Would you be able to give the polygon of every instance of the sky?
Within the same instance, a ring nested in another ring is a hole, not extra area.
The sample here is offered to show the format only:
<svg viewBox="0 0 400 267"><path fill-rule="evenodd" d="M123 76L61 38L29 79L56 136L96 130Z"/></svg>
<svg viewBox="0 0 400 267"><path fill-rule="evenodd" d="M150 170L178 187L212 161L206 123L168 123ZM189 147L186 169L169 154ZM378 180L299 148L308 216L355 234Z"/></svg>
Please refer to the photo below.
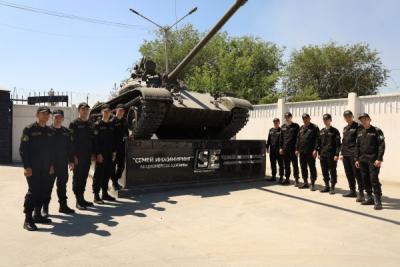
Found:
<svg viewBox="0 0 400 267"><path fill-rule="evenodd" d="M0 5L0 86L20 94L32 92L46 92L51 88L57 91L72 92L72 103L77 103L89 97L89 102L104 101L109 97L109 93L114 84L129 76L127 69L141 57L138 50L143 40L153 40L155 27L129 11L132 8L153 19L161 25L169 25L194 7L198 7L198 11L187 18L180 26L190 22L201 31L209 30L235 0L120 0L116 1L104 0L0 0L0 4L5 1L23 5L81 16L113 21L135 25L132 29L121 28L72 20L33 13ZM400 15L400 1L393 0L249 0L222 29L232 36L252 35L285 47L285 57L286 61L293 50L309 44L322 44L332 41L342 44L351 44L363 41L379 51L385 67L391 71L387 86L380 89L380 93L389 93L400 92Z"/></svg>

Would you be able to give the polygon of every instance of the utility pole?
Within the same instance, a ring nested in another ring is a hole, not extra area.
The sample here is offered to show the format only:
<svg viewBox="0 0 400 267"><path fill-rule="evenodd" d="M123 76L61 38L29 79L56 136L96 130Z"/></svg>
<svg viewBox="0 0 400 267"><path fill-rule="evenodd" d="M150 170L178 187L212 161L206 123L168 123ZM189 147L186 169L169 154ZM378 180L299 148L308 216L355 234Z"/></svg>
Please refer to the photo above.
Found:
<svg viewBox="0 0 400 267"><path fill-rule="evenodd" d="M167 26L162 26L147 17L132 9L129 9L130 11L148 21L160 29L163 34L164 44L165 67L165 72L169 74L169 69L168 50L167 44L168 40L168 32L175 26L184 19L190 15L197 11L197 7L196 7L191 10L185 15L179 19L173 24L171 26L165 25Z"/></svg>

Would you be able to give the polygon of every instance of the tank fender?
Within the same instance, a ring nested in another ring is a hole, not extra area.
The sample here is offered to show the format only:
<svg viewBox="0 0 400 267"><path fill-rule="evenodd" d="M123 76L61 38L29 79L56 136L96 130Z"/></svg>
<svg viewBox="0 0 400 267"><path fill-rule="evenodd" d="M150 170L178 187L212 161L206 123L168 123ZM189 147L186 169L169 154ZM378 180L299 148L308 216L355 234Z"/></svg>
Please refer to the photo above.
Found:
<svg viewBox="0 0 400 267"><path fill-rule="evenodd" d="M252 105L249 101L242 99L231 97L221 97L220 99L221 103L229 109L231 110L234 108L241 108L251 110L253 110L253 106Z"/></svg>
<svg viewBox="0 0 400 267"><path fill-rule="evenodd" d="M171 92L168 90L164 88L141 87L140 87L138 88L133 89L139 91L140 91L141 95L142 95L143 99L148 100L155 100L172 102L173 101Z"/></svg>

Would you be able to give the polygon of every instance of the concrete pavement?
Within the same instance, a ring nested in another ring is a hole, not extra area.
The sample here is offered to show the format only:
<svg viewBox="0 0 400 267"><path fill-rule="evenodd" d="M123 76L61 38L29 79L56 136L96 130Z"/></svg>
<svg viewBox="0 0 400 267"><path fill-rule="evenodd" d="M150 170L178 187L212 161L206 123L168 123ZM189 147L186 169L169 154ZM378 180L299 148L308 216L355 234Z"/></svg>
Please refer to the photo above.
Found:
<svg viewBox="0 0 400 267"><path fill-rule="evenodd" d="M22 229L23 216L22 211L23 196L27 190L21 167L0 166L0 206L2 213L0 224L0 266L213 266L400 266L400 184L390 184L383 182L384 210L375 212L371 206L361 206L352 199L345 199L338 193L333 196L307 190L300 190L292 186L286 187L266 182L227 185L179 190L141 195L100 206L71 216L57 213L57 199L54 193L50 209L54 223L48 226L40 225L40 232L28 232ZM68 190L71 207L75 204L69 183ZM345 179L341 178L337 187L346 188ZM92 199L88 183L87 198Z"/></svg>

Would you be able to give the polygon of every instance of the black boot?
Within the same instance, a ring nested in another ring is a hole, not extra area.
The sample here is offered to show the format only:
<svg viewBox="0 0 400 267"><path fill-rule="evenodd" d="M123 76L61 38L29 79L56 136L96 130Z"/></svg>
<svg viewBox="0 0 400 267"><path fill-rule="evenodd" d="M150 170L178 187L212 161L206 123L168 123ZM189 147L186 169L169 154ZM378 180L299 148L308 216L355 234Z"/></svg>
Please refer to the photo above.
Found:
<svg viewBox="0 0 400 267"><path fill-rule="evenodd" d="M86 210L87 208L83 200L83 197L79 194L80 195L76 195L76 208L79 210Z"/></svg>
<svg viewBox="0 0 400 267"><path fill-rule="evenodd" d="M301 186L300 185L299 180L299 178L295 178L295 182L294 186L297 187Z"/></svg>
<svg viewBox="0 0 400 267"><path fill-rule="evenodd" d="M273 177L267 179L267 181L272 182L276 181L276 177L275 176L271 176Z"/></svg>
<svg viewBox="0 0 400 267"><path fill-rule="evenodd" d="M290 181L289 178L285 178L287 179L283 180L281 184L284 185L290 185Z"/></svg>
<svg viewBox="0 0 400 267"><path fill-rule="evenodd" d="M48 218L49 216L49 203L45 203L42 208L42 209L41 213L43 217Z"/></svg>
<svg viewBox="0 0 400 267"><path fill-rule="evenodd" d="M329 193L330 194L332 195L335 194L335 184L331 184L330 190Z"/></svg>
<svg viewBox="0 0 400 267"><path fill-rule="evenodd" d="M372 205L376 204L374 202L374 200L371 193L367 193L367 195L365 199L361 204L364 205Z"/></svg>
<svg viewBox="0 0 400 267"><path fill-rule="evenodd" d="M358 195L357 196L356 202L360 202L360 203L364 201L365 201L365 199L363 191L359 191Z"/></svg>
<svg viewBox="0 0 400 267"><path fill-rule="evenodd" d="M311 181L311 184L310 191L316 191L315 182L316 181Z"/></svg>
<svg viewBox="0 0 400 267"><path fill-rule="evenodd" d="M114 183L114 180L112 185L114 190L117 191L121 190L122 188L120 184L119 186L119 184L116 180Z"/></svg>
<svg viewBox="0 0 400 267"><path fill-rule="evenodd" d="M283 177L281 176L278 181L279 184L282 184L283 181Z"/></svg>
<svg viewBox="0 0 400 267"><path fill-rule="evenodd" d="M51 219L43 217L41 213L41 208L35 208L33 216L33 219L34 223L47 224L48 224L52 223Z"/></svg>
<svg viewBox="0 0 400 267"><path fill-rule="evenodd" d="M116 200L115 198L111 196L106 192L105 193L103 192L102 196L102 200L110 201L114 201Z"/></svg>
<svg viewBox="0 0 400 267"><path fill-rule="evenodd" d="M82 194L82 199L86 207L92 207L95 205L93 203L85 200L83 195Z"/></svg>
<svg viewBox="0 0 400 267"><path fill-rule="evenodd" d="M38 229L34 222L33 217L32 219L32 215L33 214L29 213L25 215L25 219L24 221L23 228L27 230L28 231L37 231Z"/></svg>
<svg viewBox="0 0 400 267"><path fill-rule="evenodd" d="M67 214L71 214L75 213L75 210L72 209L68 207L66 200L65 202L63 201L64 202L60 202L59 212L62 213Z"/></svg>
<svg viewBox="0 0 400 267"><path fill-rule="evenodd" d="M304 184L298 187L300 189L305 189L309 188L309 185L307 180L304 181L306 182L302 183Z"/></svg>
<svg viewBox="0 0 400 267"><path fill-rule="evenodd" d="M325 187L321 190L320 191L321 193L325 193L330 192L330 187L328 183L325 183Z"/></svg>
<svg viewBox="0 0 400 267"><path fill-rule="evenodd" d="M377 210L381 210L382 208L381 196L374 196L375 202L374 209Z"/></svg>
<svg viewBox="0 0 400 267"><path fill-rule="evenodd" d="M351 190L347 193L342 195L343 197L352 198L356 198L357 196L356 191L353 189L349 189Z"/></svg>
<svg viewBox="0 0 400 267"><path fill-rule="evenodd" d="M94 203L99 204L104 204L104 201L100 198L99 193L95 193L94 196Z"/></svg>

